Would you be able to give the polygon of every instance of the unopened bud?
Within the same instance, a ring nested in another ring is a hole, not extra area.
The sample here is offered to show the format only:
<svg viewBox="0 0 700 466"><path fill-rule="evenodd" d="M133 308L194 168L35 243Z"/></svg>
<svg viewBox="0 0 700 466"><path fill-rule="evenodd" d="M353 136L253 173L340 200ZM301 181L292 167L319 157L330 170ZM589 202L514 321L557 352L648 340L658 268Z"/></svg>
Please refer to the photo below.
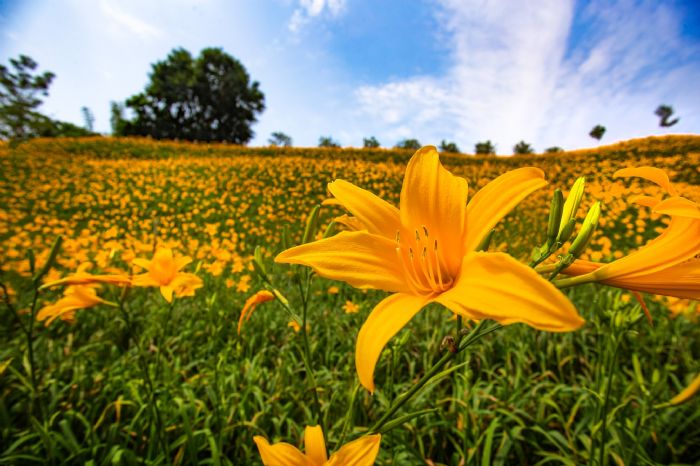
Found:
<svg viewBox="0 0 700 466"><path fill-rule="evenodd" d="M337 224L335 221L331 221L327 227L324 233L323 238L327 238L334 235L337 229Z"/></svg>
<svg viewBox="0 0 700 466"><path fill-rule="evenodd" d="M569 220L561 231L556 239L557 242L561 243L565 243L571 236L575 227L576 221L577 219L573 218Z"/></svg>
<svg viewBox="0 0 700 466"><path fill-rule="evenodd" d="M597 227L601 210L601 206L598 200L589 210L583 222L583 224L577 236L573 242L569 251L572 256L577 257L583 252L589 243Z"/></svg>
<svg viewBox="0 0 700 466"><path fill-rule="evenodd" d="M555 189L551 203L549 215L547 235L547 245L550 246L554 244L556 240L560 227L563 210L564 199L561 190Z"/></svg>
<svg viewBox="0 0 700 466"><path fill-rule="evenodd" d="M495 231L496 230L492 229L483 237L476 249L476 251L484 251L488 250Z"/></svg>
<svg viewBox="0 0 700 466"><path fill-rule="evenodd" d="M269 282L268 276L267 275L267 271L263 260L262 253L260 246L256 246L254 253L253 262L253 267L256 272L264 281Z"/></svg>
<svg viewBox="0 0 700 466"><path fill-rule="evenodd" d="M320 209L320 205L316 205L312 210L307 219L305 228L304 233L302 239L302 244L306 244L314 238L318 227L317 222Z"/></svg>
<svg viewBox="0 0 700 466"><path fill-rule="evenodd" d="M585 177L579 177L574 183L563 207L559 228L558 240L562 243L566 241L569 238L564 239L563 232L572 218L575 221L577 211L583 195L585 186Z"/></svg>

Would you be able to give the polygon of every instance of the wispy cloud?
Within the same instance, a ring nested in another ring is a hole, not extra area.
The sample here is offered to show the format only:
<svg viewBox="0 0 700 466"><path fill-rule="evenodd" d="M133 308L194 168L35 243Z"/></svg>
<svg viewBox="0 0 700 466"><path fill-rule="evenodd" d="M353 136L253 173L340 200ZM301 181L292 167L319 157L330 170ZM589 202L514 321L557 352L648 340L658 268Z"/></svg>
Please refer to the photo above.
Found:
<svg viewBox="0 0 700 466"><path fill-rule="evenodd" d="M346 4L346 0L299 0L299 6L293 12L288 24L289 30L295 33L299 31L314 18L324 15L332 17L337 17L344 11Z"/></svg>
<svg viewBox="0 0 700 466"><path fill-rule="evenodd" d="M144 20L131 15L119 9L113 4L104 0L100 2L100 9L104 16L114 24L132 34L146 38L160 38L164 36L163 31Z"/></svg>
<svg viewBox="0 0 700 466"><path fill-rule="evenodd" d="M357 89L356 96L360 110L375 121L391 137L403 137L406 132L435 142L442 138L454 139L470 148L476 141L490 139L497 142L500 153L508 153L513 144L521 139L535 143L539 149L552 145L574 147L593 144L586 134L598 122L608 127L607 141L659 132L652 111L663 100L687 103L697 109L698 93L690 88L700 75L700 66L688 66L692 51L681 43L678 20L672 8L653 2L590 2L579 18L574 18L575 6L572 1L552 0L538 3L536 8L526 7L518 0L494 2L464 2L457 0L440 0L438 14L445 38L451 45L451 66L442 76L421 76ZM577 37L575 49L567 48L575 21L585 24L585 37ZM653 71L664 67L668 72Z"/></svg>

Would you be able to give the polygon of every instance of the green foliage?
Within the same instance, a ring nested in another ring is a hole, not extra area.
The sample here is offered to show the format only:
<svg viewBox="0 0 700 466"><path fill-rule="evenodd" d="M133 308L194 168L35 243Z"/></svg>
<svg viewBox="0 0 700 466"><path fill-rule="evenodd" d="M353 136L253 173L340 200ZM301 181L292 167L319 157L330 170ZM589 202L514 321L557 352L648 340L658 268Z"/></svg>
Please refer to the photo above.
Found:
<svg viewBox="0 0 700 466"><path fill-rule="evenodd" d="M274 147L292 147L292 138L286 134L282 132L273 132L268 140L269 144Z"/></svg>
<svg viewBox="0 0 700 466"><path fill-rule="evenodd" d="M25 55L21 55L15 59L10 59L11 69L4 65L0 65L0 139L23 140L38 136L39 127L45 127L48 119L36 111L42 103L40 96L47 96L49 87L55 76L52 72L34 73L38 65L33 59Z"/></svg>
<svg viewBox="0 0 700 466"><path fill-rule="evenodd" d="M605 127L601 125L597 125L592 128L588 135L597 140L601 140L603 136L606 131Z"/></svg>
<svg viewBox="0 0 700 466"><path fill-rule="evenodd" d="M395 148L400 149L404 149L417 150L421 148L421 146L420 142L416 139L404 139L400 141L395 145Z"/></svg>
<svg viewBox="0 0 700 466"><path fill-rule="evenodd" d="M475 154L484 155L495 155L495 147L490 140L483 142L479 142L475 144Z"/></svg>
<svg viewBox="0 0 700 466"><path fill-rule="evenodd" d="M531 145L527 143L524 141L519 141L513 148L513 153L517 155L530 154L534 153L534 150Z"/></svg>
<svg viewBox="0 0 700 466"><path fill-rule="evenodd" d="M655 113L660 119L659 125L662 127L670 127L678 123L679 118L674 118L676 119L670 120L670 119L674 112L673 107L666 105L661 105L656 109Z"/></svg>
<svg viewBox="0 0 700 466"><path fill-rule="evenodd" d="M92 133L94 128L94 119L95 121L94 115L88 107L84 106L81 108L81 112L83 115L84 122L85 124L85 128L88 132Z"/></svg>
<svg viewBox="0 0 700 466"><path fill-rule="evenodd" d="M441 152L452 153L459 153L460 151L458 147L455 142L448 142L444 140L442 140L440 144L439 149Z"/></svg>
<svg viewBox="0 0 700 466"><path fill-rule="evenodd" d="M555 154L560 153L565 151L560 147L558 146L554 146L547 148L544 152L548 154Z"/></svg>
<svg viewBox="0 0 700 466"><path fill-rule="evenodd" d="M363 148L367 149L371 149L380 147L380 144L378 140L373 136L372 136L368 138L363 138Z"/></svg>
<svg viewBox="0 0 700 466"><path fill-rule="evenodd" d="M319 139L318 147L327 148L340 148L340 144L337 141L333 140L331 136L321 136Z"/></svg>
<svg viewBox="0 0 700 466"><path fill-rule="evenodd" d="M253 136L251 126L257 119L257 115L264 110L264 96L257 81L252 82L244 66L237 60L218 48L205 48L195 60L190 53L183 49L174 49L166 59L153 65L149 83L144 91L127 99L125 106L135 114L134 118L121 123L119 119L113 129L119 130L119 135L149 136L158 139L179 139L193 141L224 141L245 145Z"/></svg>

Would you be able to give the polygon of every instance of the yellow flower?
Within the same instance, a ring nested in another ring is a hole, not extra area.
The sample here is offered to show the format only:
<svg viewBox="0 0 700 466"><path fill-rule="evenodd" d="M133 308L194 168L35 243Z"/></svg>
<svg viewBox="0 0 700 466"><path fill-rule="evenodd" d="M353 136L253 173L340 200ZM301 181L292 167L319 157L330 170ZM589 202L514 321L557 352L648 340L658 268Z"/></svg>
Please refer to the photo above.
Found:
<svg viewBox="0 0 700 466"><path fill-rule="evenodd" d="M380 289L394 293L376 306L359 332L356 348L356 366L361 383L370 391L374 390L373 372L385 344L429 302L439 302L456 314L472 319L493 319L505 324L520 322L548 331L568 331L580 327L584 322L567 298L530 268L506 254L475 251L482 239L519 202L532 192L546 184L541 170L531 167L517 169L498 177L477 193L467 206L468 189L466 180L453 175L442 166L435 147L426 147L416 152L408 164L400 196L400 210L369 192L343 180L330 183L328 189L335 197L365 228L358 231L342 232L335 236L289 249L277 256L276 262L310 265L320 276L344 281L355 287Z"/></svg>
<svg viewBox="0 0 700 466"><path fill-rule="evenodd" d="M241 330L244 320L248 320L257 306L260 304L276 299L275 298L274 294L267 290L261 290L256 293L248 298L245 303L240 316L237 328L237 333L240 335Z"/></svg>
<svg viewBox="0 0 700 466"><path fill-rule="evenodd" d="M346 313L357 313L359 310L359 306L349 300L348 299L343 307L343 308Z"/></svg>
<svg viewBox="0 0 700 466"><path fill-rule="evenodd" d="M133 259L133 264L147 270L147 272L133 277L133 285L144 287L159 287L162 295L168 302L172 302L173 293L176 296L193 296L195 290L202 287L202 282L200 278L193 274L189 273L180 272L181 269L191 262L191 258L183 256L174 259L172 250L168 248L160 248L155 253L152 259L148 260L140 258Z"/></svg>
<svg viewBox="0 0 700 466"><path fill-rule="evenodd" d="M65 289L64 296L55 303L44 307L37 313L36 318L39 322L46 320L45 325L49 325L58 318L72 324L75 320L75 311L92 307L100 303L113 304L98 297L95 289L100 285L93 284L88 285L79 285L69 286Z"/></svg>
<svg viewBox="0 0 700 466"><path fill-rule="evenodd" d="M330 286L328 289L328 293L331 294L338 294L339 292L339 288L336 286Z"/></svg>
<svg viewBox="0 0 700 466"><path fill-rule="evenodd" d="M131 280L129 276L125 274L93 275L87 272L87 269L92 265L88 262L87 262L80 265L75 273L61 279L47 283L40 288L42 289L56 286L67 285L83 285L99 283L118 285L131 285Z"/></svg>
<svg viewBox="0 0 700 466"><path fill-rule="evenodd" d="M671 215L671 222L662 234L631 254L606 264L578 260L562 272L577 277L559 281L559 285L570 285L594 281L621 288L683 298L700 299L700 260L696 257L700 252L700 210L694 202L678 196L674 196L663 200L650 197L637 198L636 202L649 206L656 212ZM619 170L614 176L637 176L654 181L672 194L676 193L662 170L651 167L641 167Z"/></svg>
<svg viewBox="0 0 700 466"><path fill-rule="evenodd" d="M379 450L381 438L380 434L365 436L346 444L328 458L322 428L318 426L307 426L304 434L305 454L289 443L278 443L270 445L266 439L260 436L255 436L254 440L257 446L264 466L344 466L348 465L359 466L369 466L373 465Z"/></svg>

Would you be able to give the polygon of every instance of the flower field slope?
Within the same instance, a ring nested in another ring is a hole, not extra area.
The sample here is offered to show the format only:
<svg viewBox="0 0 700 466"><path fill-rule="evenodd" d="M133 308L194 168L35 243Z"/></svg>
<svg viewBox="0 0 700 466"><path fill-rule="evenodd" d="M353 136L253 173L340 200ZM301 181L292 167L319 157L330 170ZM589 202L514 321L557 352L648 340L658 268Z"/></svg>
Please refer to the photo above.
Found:
<svg viewBox="0 0 700 466"><path fill-rule="evenodd" d="M360 386L355 370L355 340L364 320L386 294L322 278L299 266L288 266L272 261L283 250L356 225L327 189L330 182L342 178L399 207L403 177L412 152L378 149L254 148L130 139L36 139L12 149L0 144L0 333L0 464L261 464L254 436L301 446L306 426L321 425L329 453L359 437L444 354L449 335L479 327L431 303L434 312L420 312L386 347L373 371L378 390L372 395ZM573 333L547 333L516 323L477 340L396 415L400 421L383 433L375 464L600 464L697 464L700 460L700 404L689 395L683 404L668 403L700 373L700 331L697 300L639 294L589 283L565 292L587 324ZM557 187L567 195L578 176L587 178L580 209L584 213L599 200L602 207L598 228L579 259L604 263L619 259L666 231L671 217L631 202L637 196L662 197L663 188L639 178L614 178L613 174L622 168L650 166L666 171L678 196L700 203L700 136L666 136L634 140L599 148L543 155L492 157L452 154L439 156L446 169L467 181L469 198L501 174L524 166L541 168L548 184L532 193L497 224L487 250L507 253L525 264L546 238L550 201ZM48 320L29 319L50 305Z"/></svg>

